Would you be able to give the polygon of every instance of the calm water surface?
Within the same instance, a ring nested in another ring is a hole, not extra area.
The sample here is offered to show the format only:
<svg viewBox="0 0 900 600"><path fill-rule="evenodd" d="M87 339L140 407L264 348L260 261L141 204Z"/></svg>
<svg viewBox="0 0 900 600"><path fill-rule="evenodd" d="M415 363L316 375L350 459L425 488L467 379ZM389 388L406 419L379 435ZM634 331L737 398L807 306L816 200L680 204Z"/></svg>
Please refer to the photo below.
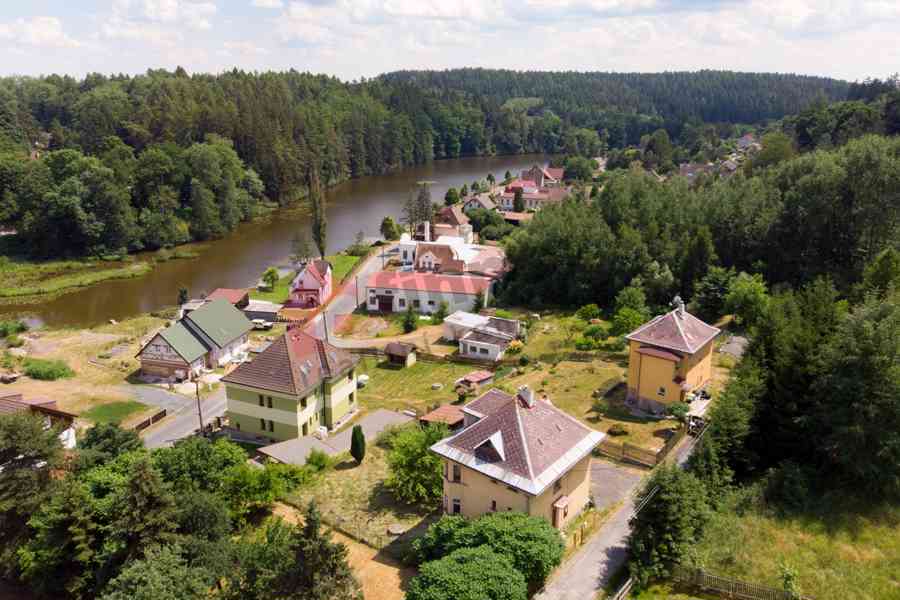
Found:
<svg viewBox="0 0 900 600"><path fill-rule="evenodd" d="M290 252L291 238L299 231L309 231L309 217L300 211L284 209L261 221L242 225L226 238L205 244L200 249L200 257L192 260L173 260L160 264L147 276L135 279L106 282L36 304L4 306L0 310L50 326L87 326L156 310L176 303L178 289L184 285L193 297L220 287L249 287L255 284L265 267L285 262ZM482 179L490 172L500 181L507 170L515 173L537 162L543 164L547 160L539 155L470 158L436 161L430 164L406 169L398 173L352 180L327 191L328 241L329 254L350 245L360 230L367 236L378 236L381 219L387 215L400 219L403 204L418 180L433 181L432 195L435 202L441 202L447 189Z"/></svg>

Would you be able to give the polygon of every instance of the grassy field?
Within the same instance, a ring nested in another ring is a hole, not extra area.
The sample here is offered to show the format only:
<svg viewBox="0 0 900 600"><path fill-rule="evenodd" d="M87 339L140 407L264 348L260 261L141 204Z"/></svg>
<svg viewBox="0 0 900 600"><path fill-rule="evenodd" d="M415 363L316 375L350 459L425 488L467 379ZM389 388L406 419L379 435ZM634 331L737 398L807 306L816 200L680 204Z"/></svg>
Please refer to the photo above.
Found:
<svg viewBox="0 0 900 600"><path fill-rule="evenodd" d="M288 300L290 293L290 284L297 273L291 273L281 278L272 290L265 290L251 289L250 294L251 298L280 304L284 304ZM326 260L332 264L333 271L332 276L334 286L337 286L341 281L361 259L360 257L339 254L337 255L326 256Z"/></svg>
<svg viewBox="0 0 900 600"><path fill-rule="evenodd" d="M55 399L62 409L81 414L102 405L133 400L127 389L127 378L138 369L139 363L135 357L144 338L164 324L162 319L149 316L142 316L117 323L100 326L90 329L70 329L38 331L21 334L26 341L24 348L30 357L65 360L75 373L74 377L55 381L37 381L26 377L3 387L3 391L22 393L26 396L42 396ZM7 355L3 360L5 369L21 370L23 361Z"/></svg>
<svg viewBox="0 0 900 600"><path fill-rule="evenodd" d="M145 275L153 268L152 263L143 261L101 268L98 261L53 261L47 262L13 261L6 259L0 265L0 303L4 300L19 302L30 296L40 296L55 295L108 280L133 278Z"/></svg>
<svg viewBox="0 0 900 600"><path fill-rule="evenodd" d="M360 364L359 372L369 375L370 383L358 393L362 405L367 409L387 408L392 410L415 409L421 413L426 412L435 404L452 402L458 400L453 385L456 380L478 367L451 363L428 363L421 361L409 368L401 369L393 368L372 358L366 358ZM443 385L442 389L435 390L431 387L433 383L439 383Z"/></svg>
<svg viewBox="0 0 900 600"><path fill-rule="evenodd" d="M866 501L848 501L825 498L818 502L818 512L801 516L779 517L761 508L751 508L742 515L726 512L716 514L697 549L697 558L707 571L780 589L783 565L787 565L797 573L802 593L818 600L886 599L900 597L900 507L886 505L866 508Z"/></svg>
<svg viewBox="0 0 900 600"><path fill-rule="evenodd" d="M132 400L120 401L97 405L82 414L82 417L96 423L121 423L134 414L142 412L150 408L146 405Z"/></svg>
<svg viewBox="0 0 900 600"><path fill-rule="evenodd" d="M333 281L335 285L341 283L342 281L362 258L362 257L339 254L326 257L327 260L332 264L333 272Z"/></svg>
<svg viewBox="0 0 900 600"><path fill-rule="evenodd" d="M439 508L436 504L433 510L400 504L383 484L389 474L386 459L387 451L371 441L367 446L365 459L360 466L346 454L338 457L338 464L313 484L290 494L286 500L290 504L303 509L311 500L315 500L321 511L326 522L374 548L384 548L390 546L394 555L400 556L404 554L407 544L387 535L388 525L400 524L409 530L426 527L426 520Z"/></svg>

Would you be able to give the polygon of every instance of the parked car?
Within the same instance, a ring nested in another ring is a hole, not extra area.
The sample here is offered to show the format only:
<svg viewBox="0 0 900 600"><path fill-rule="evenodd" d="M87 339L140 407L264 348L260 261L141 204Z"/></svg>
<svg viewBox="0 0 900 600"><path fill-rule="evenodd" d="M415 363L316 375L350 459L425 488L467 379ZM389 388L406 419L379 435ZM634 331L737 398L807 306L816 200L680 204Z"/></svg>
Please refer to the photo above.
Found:
<svg viewBox="0 0 900 600"><path fill-rule="evenodd" d="M252 319L253 328L256 330L268 330L272 329L274 324L272 322L261 319Z"/></svg>

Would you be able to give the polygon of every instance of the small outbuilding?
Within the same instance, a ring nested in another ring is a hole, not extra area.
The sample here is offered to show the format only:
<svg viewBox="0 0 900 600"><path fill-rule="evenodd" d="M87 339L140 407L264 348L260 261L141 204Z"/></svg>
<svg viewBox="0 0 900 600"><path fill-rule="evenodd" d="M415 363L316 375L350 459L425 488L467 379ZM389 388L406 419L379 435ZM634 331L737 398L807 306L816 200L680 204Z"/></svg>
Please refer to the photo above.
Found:
<svg viewBox="0 0 900 600"><path fill-rule="evenodd" d="M398 342L391 342L385 348L385 353L390 364L402 367L409 367L415 364L416 360L416 349L414 345Z"/></svg>
<svg viewBox="0 0 900 600"><path fill-rule="evenodd" d="M494 381L494 373L486 370L478 370L472 372L457 380L456 384L463 386L472 391L476 391L483 386L490 384Z"/></svg>
<svg viewBox="0 0 900 600"><path fill-rule="evenodd" d="M440 406L423 416L419 418L421 425L437 424L441 423L447 425L451 431L455 431L461 428L464 424L465 416L461 407L450 404Z"/></svg>

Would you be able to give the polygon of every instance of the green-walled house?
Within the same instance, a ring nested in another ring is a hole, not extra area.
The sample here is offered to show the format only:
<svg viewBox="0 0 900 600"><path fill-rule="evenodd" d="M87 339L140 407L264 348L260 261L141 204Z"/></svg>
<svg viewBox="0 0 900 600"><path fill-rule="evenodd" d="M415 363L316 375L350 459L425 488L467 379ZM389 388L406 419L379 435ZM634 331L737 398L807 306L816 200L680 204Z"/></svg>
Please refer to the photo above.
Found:
<svg viewBox="0 0 900 600"><path fill-rule="evenodd" d="M321 427L331 430L357 407L357 358L348 352L316 338L297 328L288 331L250 362L243 364L222 379L226 387L227 411L230 427L245 434L277 442L313 434Z"/></svg>

